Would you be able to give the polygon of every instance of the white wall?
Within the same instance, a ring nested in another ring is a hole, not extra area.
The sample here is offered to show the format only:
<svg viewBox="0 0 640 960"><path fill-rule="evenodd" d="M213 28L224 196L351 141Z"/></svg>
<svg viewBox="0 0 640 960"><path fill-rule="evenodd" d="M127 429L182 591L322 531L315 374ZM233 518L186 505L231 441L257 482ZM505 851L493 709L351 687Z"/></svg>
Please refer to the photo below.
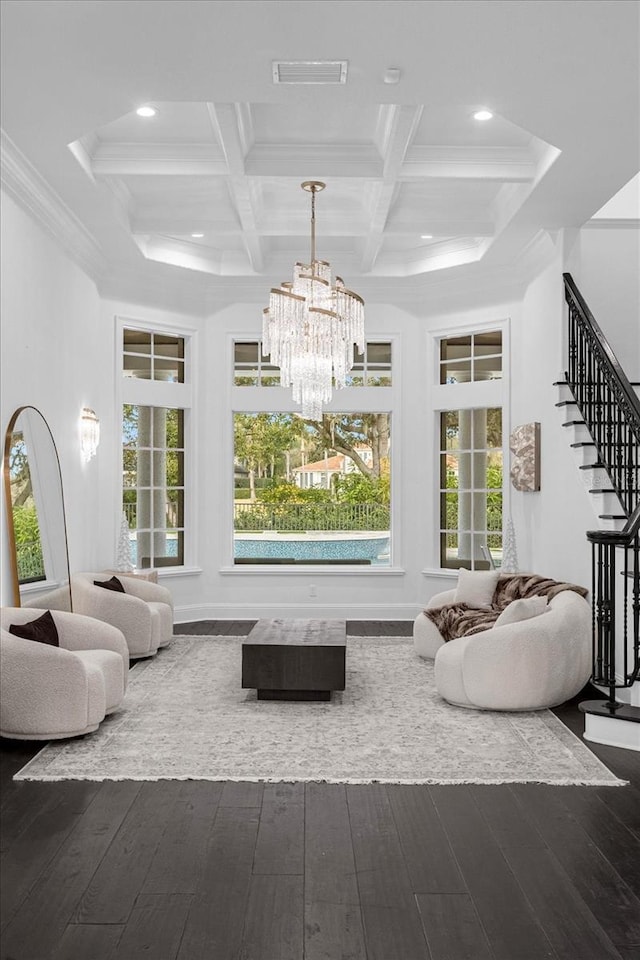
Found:
<svg viewBox="0 0 640 960"><path fill-rule="evenodd" d="M603 330L630 381L640 381L640 229L634 226L609 226L593 221L580 230L578 238L569 258L568 267L597 322Z"/></svg>
<svg viewBox="0 0 640 960"><path fill-rule="evenodd" d="M82 406L93 407L102 419L112 407L112 382L105 374L105 333L100 321L100 304L95 284L61 252L57 245L3 192L2 203L1 245L3 261L1 292L2 327L1 404L3 437L12 412L21 405L33 405L41 411L49 425L57 445L65 493L70 559L73 568L90 563L95 549L89 520L100 512L99 456L87 465L81 461L79 441L79 417ZM1 591L2 603L11 603L7 564L3 563ZM2 520L3 541L6 534L6 524Z"/></svg>
<svg viewBox="0 0 640 960"><path fill-rule="evenodd" d="M559 388L552 386L564 368L565 316L562 277L562 254L560 248L555 260L529 285L523 301L521 323L513 326L512 337L511 419L513 426L533 421L540 421L541 451L541 488L539 492L522 493L512 489L511 499L520 568L562 580L574 582L588 587L590 583L590 549L584 533L595 526L593 508L570 447L573 437L561 423L571 418L554 405L560 400Z"/></svg>

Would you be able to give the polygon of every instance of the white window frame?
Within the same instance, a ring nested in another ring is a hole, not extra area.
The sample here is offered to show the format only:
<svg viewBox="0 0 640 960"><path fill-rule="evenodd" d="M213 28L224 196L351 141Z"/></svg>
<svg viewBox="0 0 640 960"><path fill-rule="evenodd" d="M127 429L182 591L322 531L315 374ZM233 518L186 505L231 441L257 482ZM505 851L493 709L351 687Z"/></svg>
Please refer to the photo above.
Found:
<svg viewBox="0 0 640 960"><path fill-rule="evenodd" d="M400 337L396 334L371 334L366 340L373 342L387 342L391 344L391 363L392 386L357 386L334 390L331 402L323 406L326 413L349 413L378 412L389 413L391 420L391 442L390 451L391 467L390 566L330 565L307 565L294 567L283 564L272 567L268 565L234 564L233 475L234 451L233 418L235 413L299 413L301 407L292 400L291 389L280 386L235 386L234 342L239 341L260 341L262 337L254 333L236 332L227 334L227 391L223 443L225 461L230 466L225 472L223 491L225 528L229 532L225 538L225 550L221 572L240 576L261 575L313 576L382 576L397 575L405 573L397 564L402 552L399 494L401 489L400 458L401 415L399 377L395 371L400 371Z"/></svg>
<svg viewBox="0 0 640 960"><path fill-rule="evenodd" d="M506 518L510 515L511 502L508 463L509 448L508 443L511 427L510 394L510 317L479 319L430 331L427 348L427 369L433 378L429 404L429 420L432 433L430 447L432 453L434 493L431 514L431 534L430 539L432 555L431 569L424 570L425 575L433 571L440 575L456 576L456 568L442 567L440 563L440 413L448 411L500 407L502 411L502 444L503 466L502 501L503 521L503 536ZM487 332L500 329L502 336L502 379L451 384L440 384L440 340Z"/></svg>
<svg viewBox="0 0 640 960"><path fill-rule="evenodd" d="M195 439L198 435L197 428L197 413L194 403L197 385L194 360L197 355L197 344L198 332L196 328L154 320L115 316L115 343L116 423L118 431L118 504L115 512L116 522L114 536L115 544L122 514L122 486L123 456L121 435L123 404L183 410L184 476L184 514L183 518L184 540L183 564L158 567L158 577L173 576L198 571L197 563L198 551L197 532L198 526L194 521L194 505L197 501L197 456ZM184 383L141 379L123 376L123 329L137 329L146 333L154 333L184 338Z"/></svg>

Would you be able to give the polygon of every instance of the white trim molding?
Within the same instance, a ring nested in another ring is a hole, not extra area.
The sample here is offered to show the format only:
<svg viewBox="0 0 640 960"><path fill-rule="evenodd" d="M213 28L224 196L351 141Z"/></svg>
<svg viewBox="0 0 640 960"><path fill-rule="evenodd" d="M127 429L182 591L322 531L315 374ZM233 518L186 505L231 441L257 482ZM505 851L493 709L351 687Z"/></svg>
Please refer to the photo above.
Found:
<svg viewBox="0 0 640 960"><path fill-rule="evenodd" d="M0 182L8 194L29 214L35 219L85 273L97 283L107 270L107 261L98 243L87 229L13 142L4 130L0 130L0 155L1 169Z"/></svg>

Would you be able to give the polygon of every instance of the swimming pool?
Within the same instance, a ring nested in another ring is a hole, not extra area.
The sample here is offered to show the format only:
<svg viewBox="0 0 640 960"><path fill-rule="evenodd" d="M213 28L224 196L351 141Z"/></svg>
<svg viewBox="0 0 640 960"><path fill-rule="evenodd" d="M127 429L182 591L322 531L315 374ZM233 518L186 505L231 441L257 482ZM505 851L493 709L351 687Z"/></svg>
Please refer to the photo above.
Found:
<svg viewBox="0 0 640 960"><path fill-rule="evenodd" d="M234 557L240 559L255 558L257 562L263 559L291 559L296 561L333 560L348 562L355 560L367 560L374 564L388 564L390 536L388 531L346 531L342 532L330 531L311 531L304 533L279 533L271 531L260 533L236 533L234 537Z"/></svg>

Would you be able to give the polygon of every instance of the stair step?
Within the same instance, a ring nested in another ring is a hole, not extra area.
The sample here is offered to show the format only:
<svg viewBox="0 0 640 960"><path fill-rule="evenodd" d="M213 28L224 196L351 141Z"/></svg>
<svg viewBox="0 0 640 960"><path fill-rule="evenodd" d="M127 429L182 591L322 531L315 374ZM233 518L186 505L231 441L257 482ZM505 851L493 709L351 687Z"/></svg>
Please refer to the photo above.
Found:
<svg viewBox="0 0 640 960"><path fill-rule="evenodd" d="M577 405L577 402L574 400L565 400L555 403L556 408L557 407L563 407L573 405Z"/></svg>
<svg viewBox="0 0 640 960"><path fill-rule="evenodd" d="M632 722L640 723L640 707L635 707L628 704L620 703L614 708L611 707L608 700L599 699L601 700L583 701L578 705L581 712L593 715L612 717L626 720Z"/></svg>
<svg viewBox="0 0 640 960"><path fill-rule="evenodd" d="M607 700L594 700L580 703L579 708L585 715L585 725L584 740L624 748L640 752L640 707L636 707L625 704L617 704L612 707Z"/></svg>
<svg viewBox="0 0 640 960"><path fill-rule="evenodd" d="M610 487L604 488L594 488L587 490L591 494L616 494L616 490Z"/></svg>
<svg viewBox="0 0 640 960"><path fill-rule="evenodd" d="M606 469L606 465L601 462L595 462L597 463L578 465L578 469L582 470L599 469Z"/></svg>
<svg viewBox="0 0 640 960"><path fill-rule="evenodd" d="M606 514L604 515L599 515L599 519L614 520L628 520L627 516L624 514Z"/></svg>
<svg viewBox="0 0 640 960"><path fill-rule="evenodd" d="M561 425L564 427L575 426L584 426L586 425L584 420L571 420L569 421L565 422Z"/></svg>
<svg viewBox="0 0 640 960"><path fill-rule="evenodd" d="M568 381L564 380L557 380L559 381L554 381L552 385L555 386L569 386Z"/></svg>
<svg viewBox="0 0 640 960"><path fill-rule="evenodd" d="M595 447L595 443L592 441L586 441L582 442L577 442L570 444L571 449L572 448L591 447Z"/></svg>

